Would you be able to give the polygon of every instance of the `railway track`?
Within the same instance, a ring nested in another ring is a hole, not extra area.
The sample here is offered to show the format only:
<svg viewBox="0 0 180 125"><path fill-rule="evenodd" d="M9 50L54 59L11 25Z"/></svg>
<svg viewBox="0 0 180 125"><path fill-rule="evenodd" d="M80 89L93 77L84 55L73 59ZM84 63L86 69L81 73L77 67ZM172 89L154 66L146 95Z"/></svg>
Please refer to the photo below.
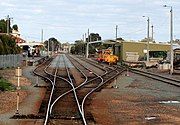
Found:
<svg viewBox="0 0 180 125"><path fill-rule="evenodd" d="M65 60L63 56L60 56L63 58L59 58L56 64L55 69L56 70L54 74L52 73L48 73L49 68L46 68L46 73L47 73L53 77L54 77L54 81L51 92L51 95L49 99L49 103L47 109L46 117L44 125L49 124L56 122L57 121L52 119L70 119L78 117L83 118L83 116L81 112L79 102L77 97L76 92L74 88L74 82L72 76L69 71L69 67L67 67ZM72 94L71 92L65 93L70 90L71 90L72 88ZM65 97L61 96L63 95L67 95ZM60 66L64 65L63 66L63 67ZM66 75L65 73L66 71ZM53 108L52 106L53 104Z"/></svg>
<svg viewBox="0 0 180 125"><path fill-rule="evenodd" d="M103 85L104 85L112 80L118 75L123 72L122 68L121 71L118 71L116 67L116 69L109 68L111 69L109 71L103 67L98 67L100 66L93 63L88 62L90 61L87 62L94 66L100 68L105 71L104 74L102 74L100 75L94 72L92 73L97 76L96 77L88 81L83 84L83 88L82 86L79 90L78 88L77 94L78 92L78 97L80 97L80 100L82 109L82 113L86 116L87 116L89 112L88 113L88 108L85 109L85 103L86 105L89 97L93 92L99 90L97 89L102 89ZM80 62L79 62L75 59L71 57L72 62L76 62L80 64ZM83 67L88 70L91 71L93 71L89 68L83 66L83 65L80 67ZM85 61L87 61L86 59ZM74 65L76 65L75 63ZM75 60L77 61L74 61Z"/></svg>
<svg viewBox="0 0 180 125"><path fill-rule="evenodd" d="M108 72L108 73L106 72L101 76L93 72L94 75L97 75L92 78L91 76L91 78L87 80L88 77L87 76L85 73L87 73L87 69L88 71L92 71L93 70L86 68L88 67L80 66L80 65L81 64L76 61L75 60L71 62L75 62L76 62L76 67L83 75L85 79L84 83L83 81L79 86L74 87L70 90L67 91L59 96L54 103L52 103L50 110L50 115L51 113L54 114L52 112L56 102L60 100L63 96L67 95L71 92L76 90L77 92L77 97L76 97L78 101L77 100L77 104L79 101L78 108L80 105L78 117L74 116L71 116L75 119L80 119L80 115L83 121L83 124L87 124L87 119L93 119L90 117L92 117L89 111L84 110L85 105L85 101L87 104L87 98L95 91L101 87L106 83L111 80L119 74L120 72L115 69ZM53 118L56 118L52 115L49 117L52 118L51 116L53 116ZM79 64L79 66L77 66L77 62ZM60 117L55 117L58 118L62 118ZM73 83L72 80L71 83ZM59 77L58 75L57 78ZM70 59L72 60L72 58ZM72 76L71 74L70 76ZM96 86L95 84L96 82ZM67 118L66 116L65 118ZM56 84L57 86L57 83Z"/></svg>
<svg viewBox="0 0 180 125"><path fill-rule="evenodd" d="M34 74L35 74L43 78L47 82L47 86L43 86L47 88L46 94L42 102L41 106L39 110L39 114L35 116L29 116L21 118L44 119L44 125L66 124L81 124L85 125L89 124L95 124L93 116L89 107L91 103L92 96L93 92L98 91L105 87L107 83L111 83L114 79L117 76L125 70L124 68L110 67L96 64L89 61L88 64L91 65L91 68L87 66L87 62L82 63L82 60L69 56L67 60L66 55L61 55L57 60L55 57L56 62L52 65L53 58L47 60L40 65L34 70ZM77 83L72 72L73 67L81 74L83 80L81 83ZM104 72L99 74L92 70L92 66ZM74 65L71 67L67 64L68 60ZM54 67L51 66L54 65Z"/></svg>
<svg viewBox="0 0 180 125"><path fill-rule="evenodd" d="M155 73L143 71L141 70L130 68L129 67L129 71L130 71L137 74L142 75L146 77L160 81L174 86L180 87L180 80L171 78L169 77L163 76Z"/></svg>

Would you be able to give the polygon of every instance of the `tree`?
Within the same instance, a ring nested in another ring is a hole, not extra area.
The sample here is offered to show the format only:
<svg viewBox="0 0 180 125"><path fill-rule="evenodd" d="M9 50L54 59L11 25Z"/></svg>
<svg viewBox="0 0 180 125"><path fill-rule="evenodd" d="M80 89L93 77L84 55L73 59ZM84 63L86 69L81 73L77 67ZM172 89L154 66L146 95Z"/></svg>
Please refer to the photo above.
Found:
<svg viewBox="0 0 180 125"><path fill-rule="evenodd" d="M7 33L7 21L9 21L9 29L10 33L12 33L12 29L16 30L18 31L18 25L16 24L12 26L14 27L11 28L10 24L10 20L6 20L2 19L0 21L0 33Z"/></svg>
<svg viewBox="0 0 180 125"><path fill-rule="evenodd" d="M75 54L75 46L74 44L71 48L70 52L71 54Z"/></svg>
<svg viewBox="0 0 180 125"><path fill-rule="evenodd" d="M115 40L117 40L124 41L124 39L120 37Z"/></svg>
<svg viewBox="0 0 180 125"><path fill-rule="evenodd" d="M1 34L0 37L0 52L1 56L3 54L16 54L20 53L21 50L20 47L17 46L14 37L13 39L11 35L3 35ZM6 33L7 33L7 21L9 21L9 27L10 33L12 32L12 28L10 26L10 20L6 20L2 19L1 21L0 19L0 33ZM16 29L18 29L18 26L16 25L13 27Z"/></svg>
<svg viewBox="0 0 180 125"><path fill-rule="evenodd" d="M89 39L90 43L92 41L97 41L101 40L101 36L97 33L90 33L90 35L89 35L87 39L86 37L86 40L87 42L89 37Z"/></svg>
<svg viewBox="0 0 180 125"><path fill-rule="evenodd" d="M85 43L81 40L76 40L75 43L75 51L74 49L75 52L73 53L78 54L85 54Z"/></svg>
<svg viewBox="0 0 180 125"><path fill-rule="evenodd" d="M45 44L45 48L48 49L48 42L49 40L49 50L52 51L52 50L57 51L58 49L61 45L61 44L56 38L52 37L51 39L50 37L48 41L47 39L44 43Z"/></svg>
<svg viewBox="0 0 180 125"><path fill-rule="evenodd" d="M16 54L20 53L21 50L20 47L17 46L15 41L16 40L11 37L12 36L6 35L0 35L0 54Z"/></svg>
<svg viewBox="0 0 180 125"><path fill-rule="evenodd" d="M3 19L1 20L0 21L0 33L6 33L7 31L7 24L5 20Z"/></svg>
<svg viewBox="0 0 180 125"><path fill-rule="evenodd" d="M14 24L12 28L17 31L18 31L18 27L16 23L15 26Z"/></svg>

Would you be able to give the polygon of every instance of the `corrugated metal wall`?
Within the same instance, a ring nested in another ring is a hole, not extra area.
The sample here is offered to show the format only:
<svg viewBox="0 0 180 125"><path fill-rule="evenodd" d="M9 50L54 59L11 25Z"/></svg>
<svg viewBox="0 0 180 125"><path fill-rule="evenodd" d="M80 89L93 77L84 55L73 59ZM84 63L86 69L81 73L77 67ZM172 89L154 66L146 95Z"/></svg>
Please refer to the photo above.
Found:
<svg viewBox="0 0 180 125"><path fill-rule="evenodd" d="M0 55L0 68L5 68L10 67L8 68L12 67L16 67L20 66L22 59L23 59L21 54L17 54L15 55L9 54L11 55Z"/></svg>
<svg viewBox="0 0 180 125"><path fill-rule="evenodd" d="M121 43L123 53L122 56L123 60L127 59L126 58L126 52L138 52L139 56L142 57L146 54L142 51L147 49L147 43L137 42L122 42L122 45ZM155 43L151 43L149 44L149 48L150 50L148 51L170 51L170 45L166 44L159 44Z"/></svg>

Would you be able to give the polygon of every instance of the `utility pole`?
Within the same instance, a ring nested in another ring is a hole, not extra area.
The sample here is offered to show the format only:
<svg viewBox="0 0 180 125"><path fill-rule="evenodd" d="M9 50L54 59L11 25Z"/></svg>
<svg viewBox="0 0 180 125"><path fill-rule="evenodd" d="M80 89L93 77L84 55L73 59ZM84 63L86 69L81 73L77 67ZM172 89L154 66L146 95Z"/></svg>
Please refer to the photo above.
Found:
<svg viewBox="0 0 180 125"><path fill-rule="evenodd" d="M14 19L10 17L9 16L8 14L6 20L7 20L6 24L7 22L7 35L11 34L10 33L10 31L11 19Z"/></svg>
<svg viewBox="0 0 180 125"><path fill-rule="evenodd" d="M88 58L89 54L89 39L90 41L89 34L89 28L88 30L88 38L86 50L86 58Z"/></svg>
<svg viewBox="0 0 180 125"><path fill-rule="evenodd" d="M172 35L170 35L171 49L171 66L170 73L172 76L173 72L173 61L174 57L173 48L173 10L171 5L170 16L171 14L170 23L170 34Z"/></svg>
<svg viewBox="0 0 180 125"><path fill-rule="evenodd" d="M48 46L47 50L48 48L47 53L48 58L49 56L49 39L48 41Z"/></svg>
<svg viewBox="0 0 180 125"><path fill-rule="evenodd" d="M86 41L86 32L85 34L85 43Z"/></svg>
<svg viewBox="0 0 180 125"><path fill-rule="evenodd" d="M117 39L117 35L118 25L116 25L116 41Z"/></svg>
<svg viewBox="0 0 180 125"><path fill-rule="evenodd" d="M147 62L149 62L149 29L150 21L149 16L147 22L148 22L147 31Z"/></svg>
<svg viewBox="0 0 180 125"><path fill-rule="evenodd" d="M84 56L86 56L86 49L85 45L86 41L86 32L84 35Z"/></svg>
<svg viewBox="0 0 180 125"><path fill-rule="evenodd" d="M43 44L43 28L41 31L41 41Z"/></svg>
<svg viewBox="0 0 180 125"><path fill-rule="evenodd" d="M151 26L152 30L152 42L154 38L154 26L153 25Z"/></svg>
<svg viewBox="0 0 180 125"><path fill-rule="evenodd" d="M84 33L82 36L82 40L84 43Z"/></svg>
<svg viewBox="0 0 180 125"><path fill-rule="evenodd" d="M52 57L54 54L54 41L50 41L52 42L51 44L51 48L52 50L51 49L52 53Z"/></svg>
<svg viewBox="0 0 180 125"><path fill-rule="evenodd" d="M10 18L8 14L7 16L7 33L9 36L10 32Z"/></svg>
<svg viewBox="0 0 180 125"><path fill-rule="evenodd" d="M147 19L148 17L147 22L147 62L149 62L149 40L150 40L149 36L149 32L150 20L148 16ZM147 16L142 16L145 17Z"/></svg>
<svg viewBox="0 0 180 125"><path fill-rule="evenodd" d="M88 28L88 42L90 42L89 30Z"/></svg>
<svg viewBox="0 0 180 125"><path fill-rule="evenodd" d="M82 36L82 45L83 43L82 50L82 55L84 55L84 33Z"/></svg>
<svg viewBox="0 0 180 125"><path fill-rule="evenodd" d="M169 6L165 5L162 7L170 7L170 41L171 45L170 58L170 64L171 66L170 71L171 76L172 75L174 70L173 67L174 51L173 53L173 10L172 6Z"/></svg>

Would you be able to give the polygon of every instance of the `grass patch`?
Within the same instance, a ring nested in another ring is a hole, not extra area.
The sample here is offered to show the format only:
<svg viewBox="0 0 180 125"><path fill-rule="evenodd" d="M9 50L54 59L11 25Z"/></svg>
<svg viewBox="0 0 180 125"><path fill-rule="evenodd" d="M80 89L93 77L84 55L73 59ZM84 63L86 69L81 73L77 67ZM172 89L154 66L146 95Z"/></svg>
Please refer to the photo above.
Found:
<svg viewBox="0 0 180 125"><path fill-rule="evenodd" d="M15 90L15 87L10 83L6 80L2 78L0 78L0 91L10 91Z"/></svg>

